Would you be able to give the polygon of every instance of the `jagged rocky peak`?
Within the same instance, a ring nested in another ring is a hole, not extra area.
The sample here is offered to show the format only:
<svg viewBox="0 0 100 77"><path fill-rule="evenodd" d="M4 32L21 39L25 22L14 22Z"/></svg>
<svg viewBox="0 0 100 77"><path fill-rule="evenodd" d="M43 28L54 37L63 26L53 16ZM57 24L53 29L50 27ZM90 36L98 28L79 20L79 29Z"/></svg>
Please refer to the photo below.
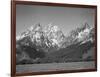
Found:
<svg viewBox="0 0 100 77"><path fill-rule="evenodd" d="M52 44L52 46L58 45L56 46L61 47L63 40L64 42L65 37L63 33L57 25L48 24L45 28L45 30L44 30L49 40Z"/></svg>
<svg viewBox="0 0 100 77"><path fill-rule="evenodd" d="M47 24L49 25L43 26L39 23L37 24L33 26L32 26L25 31L26 32L21 33L21 35L17 36L16 39L17 40L24 38L28 38L27 37L31 39L31 42L37 45L38 46L51 48L52 47L58 47L58 49L61 48L67 47L69 45L74 44L80 42L82 42L83 43L88 41L91 40L91 42L94 35L94 31L93 28L92 28L86 23L80 27L77 28L73 30L68 34L70 35L66 37L57 25Z"/></svg>
<svg viewBox="0 0 100 77"><path fill-rule="evenodd" d="M26 32L21 33L21 35L16 37L21 39L26 37L27 39L27 35L31 40L31 42L36 44L37 45L41 45L39 46L43 45L47 45L49 47L56 47L54 46L58 47L62 47L63 42L65 38L64 34L63 33L58 27L58 26L50 24L49 24L45 26L43 26L39 23L39 24L34 25L36 26L32 26L25 31Z"/></svg>
<svg viewBox="0 0 100 77"><path fill-rule="evenodd" d="M90 29L91 28L87 22L86 22L83 27L86 28Z"/></svg>
<svg viewBox="0 0 100 77"><path fill-rule="evenodd" d="M72 36L74 34L75 35L76 34L77 36L79 32L82 32L87 31L87 32L92 28L87 24L89 23L85 23L85 24L81 26L76 28L77 29L72 30L71 32Z"/></svg>
<svg viewBox="0 0 100 77"><path fill-rule="evenodd" d="M33 31L42 31L42 25L39 23L35 25L33 29Z"/></svg>
<svg viewBox="0 0 100 77"><path fill-rule="evenodd" d="M27 29L15 38L17 39L15 40L19 40L25 37L29 36L34 35L35 32L38 31L42 31L42 25L41 27L40 23L36 24L35 26L33 25Z"/></svg>
<svg viewBox="0 0 100 77"><path fill-rule="evenodd" d="M69 36L67 38L67 42L68 40L69 44L73 44L79 42L86 43L84 42L91 41L92 43L93 39L92 41L93 38L89 36L93 35L92 36L94 35L93 31L91 34L91 30L93 30L93 27L89 26L88 23L85 23L85 24L71 31Z"/></svg>
<svg viewBox="0 0 100 77"><path fill-rule="evenodd" d="M85 24L82 28L79 29L83 29L78 33L78 38L81 39L88 37L91 31L91 27L86 23Z"/></svg>

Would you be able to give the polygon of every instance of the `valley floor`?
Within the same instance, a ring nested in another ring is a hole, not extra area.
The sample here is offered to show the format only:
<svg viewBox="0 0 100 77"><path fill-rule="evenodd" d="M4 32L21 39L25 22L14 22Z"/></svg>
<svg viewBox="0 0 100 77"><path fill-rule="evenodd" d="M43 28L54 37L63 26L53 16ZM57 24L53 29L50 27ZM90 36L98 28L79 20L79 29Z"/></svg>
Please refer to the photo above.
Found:
<svg viewBox="0 0 100 77"><path fill-rule="evenodd" d="M94 61L90 61L88 62L77 62L63 63L57 63L43 64L30 64L20 65L16 65L16 73L23 73L27 72L25 73L32 72L40 72L40 71L44 72L47 71L45 72L50 71L54 71L58 70L56 71L61 70L73 70L84 69L88 69L95 68L95 64Z"/></svg>

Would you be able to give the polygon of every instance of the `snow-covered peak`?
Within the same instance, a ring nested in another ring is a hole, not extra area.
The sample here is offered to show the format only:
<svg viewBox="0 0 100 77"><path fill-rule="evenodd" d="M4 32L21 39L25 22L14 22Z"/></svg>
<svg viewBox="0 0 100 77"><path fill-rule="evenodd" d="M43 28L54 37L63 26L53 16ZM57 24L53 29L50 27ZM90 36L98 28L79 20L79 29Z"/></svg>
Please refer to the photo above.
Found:
<svg viewBox="0 0 100 77"><path fill-rule="evenodd" d="M66 36L67 40L66 44L69 45L79 43L83 44L84 43L88 42L89 41L93 42L94 31L92 26L91 28L86 22L85 24L75 29L70 32L68 37L67 38ZM92 31L92 32L91 33L91 31Z"/></svg>
<svg viewBox="0 0 100 77"><path fill-rule="evenodd" d="M56 32L60 30L58 27L59 26L53 26L52 29L53 32Z"/></svg>
<svg viewBox="0 0 100 77"><path fill-rule="evenodd" d="M84 29L78 33L78 34L76 38L77 38L79 42L82 41L81 45L82 44L86 42L89 41L93 42L93 37L90 37L91 35L91 30L94 29L87 24L85 24ZM92 33L93 36L95 34L93 33Z"/></svg>
<svg viewBox="0 0 100 77"><path fill-rule="evenodd" d="M50 42L51 42L52 46L56 46L61 47L63 42L65 38L64 34L62 32L58 26L56 25L48 24L45 28L44 32L45 32L46 35Z"/></svg>
<svg viewBox="0 0 100 77"><path fill-rule="evenodd" d="M93 41L93 37L94 33L93 27L92 29L88 24L83 25L85 26L79 27L76 29L71 31L70 35L66 37L57 25L47 24L49 25L43 26L41 24L37 24L34 26L32 26L22 33L20 33L22 34L18 36L17 35L16 40L24 39L22 38L28 39L32 42L30 43L36 44L37 47L37 45L41 47L43 47L41 46L48 48L55 47L53 48L57 47L58 49L61 48L67 47L68 45L75 44L81 42L81 44L82 44L88 41Z"/></svg>
<svg viewBox="0 0 100 77"><path fill-rule="evenodd" d="M31 31L35 28L32 26L28 29Z"/></svg>
<svg viewBox="0 0 100 77"><path fill-rule="evenodd" d="M86 28L86 29L78 33L78 34L77 38L80 39L87 38L84 36L88 36L90 32L90 29Z"/></svg>
<svg viewBox="0 0 100 77"><path fill-rule="evenodd" d="M28 36L31 40L31 42L36 44L37 45L43 46L42 45L44 46L45 45L48 47L55 47L55 46L59 48L60 47L61 47L63 42L65 38L64 34L62 32L58 27L58 26L50 24L49 24L45 26L41 26L41 24L37 24L34 26L32 26L22 33L21 34L21 35L16 37L16 39L20 40L21 39Z"/></svg>
<svg viewBox="0 0 100 77"><path fill-rule="evenodd" d="M89 29L91 28L88 23L84 23L86 24L82 27Z"/></svg>
<svg viewBox="0 0 100 77"><path fill-rule="evenodd" d="M38 24L36 24L34 28L34 31L42 31L42 27L40 23Z"/></svg>
<svg viewBox="0 0 100 77"><path fill-rule="evenodd" d="M18 35L17 37L16 35L16 40L19 40L20 39L20 35Z"/></svg>

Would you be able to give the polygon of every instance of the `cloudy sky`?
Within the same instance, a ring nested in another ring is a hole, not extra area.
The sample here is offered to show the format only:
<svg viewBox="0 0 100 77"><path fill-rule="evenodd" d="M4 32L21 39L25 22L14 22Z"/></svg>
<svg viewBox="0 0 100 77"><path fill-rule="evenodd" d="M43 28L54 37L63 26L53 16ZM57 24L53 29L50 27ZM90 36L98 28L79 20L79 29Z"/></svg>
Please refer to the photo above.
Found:
<svg viewBox="0 0 100 77"><path fill-rule="evenodd" d="M94 9L84 8L76 8L64 7L60 7L44 6L28 5L17 5L16 8L16 35L18 35L25 30L31 26L36 24L39 23L44 26L49 24L52 23L52 25L56 25L62 30L65 35L67 35L70 30L71 32L71 30L76 28L77 27L82 26L82 23L83 25L86 21L90 26L94 26L94 15L95 11Z"/></svg>

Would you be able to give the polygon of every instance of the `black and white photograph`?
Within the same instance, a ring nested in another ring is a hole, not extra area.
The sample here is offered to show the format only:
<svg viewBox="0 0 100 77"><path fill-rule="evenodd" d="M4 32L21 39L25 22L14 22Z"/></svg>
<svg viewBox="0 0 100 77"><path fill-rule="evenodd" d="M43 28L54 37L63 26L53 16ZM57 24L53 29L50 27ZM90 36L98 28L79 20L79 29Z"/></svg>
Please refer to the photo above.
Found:
<svg viewBox="0 0 100 77"><path fill-rule="evenodd" d="M85 8L67 7L39 5L29 5L17 4L16 7L16 73L22 73L39 72L58 71L65 70L69 71L68 70L95 69L95 44L96 40L95 37L95 17L96 9L94 8Z"/></svg>

